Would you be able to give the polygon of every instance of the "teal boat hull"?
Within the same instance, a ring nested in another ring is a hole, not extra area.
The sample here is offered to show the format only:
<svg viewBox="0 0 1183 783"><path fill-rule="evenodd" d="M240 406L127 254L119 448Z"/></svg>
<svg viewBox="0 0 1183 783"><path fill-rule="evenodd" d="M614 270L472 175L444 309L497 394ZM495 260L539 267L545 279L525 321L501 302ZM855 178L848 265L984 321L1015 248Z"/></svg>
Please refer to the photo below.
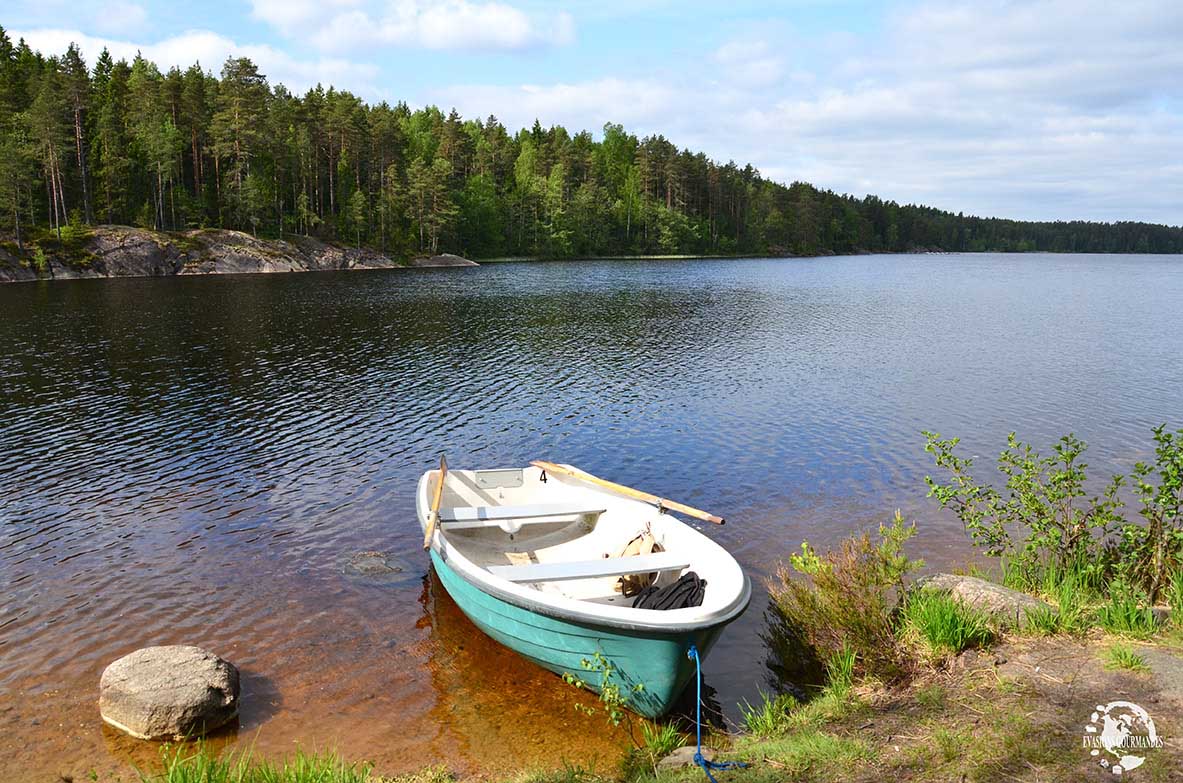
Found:
<svg viewBox="0 0 1183 783"><path fill-rule="evenodd" d="M440 581L463 613L483 632L498 642L537 664L560 675L572 674L594 690L600 690L601 672L588 671L583 662L594 662L598 653L612 669L610 683L616 685L628 708L646 717L655 718L668 712L695 675L695 664L686 654L692 643L704 658L717 639L726 623L692 630L666 633L631 630L547 616L512 604L483 592L463 579L433 550L430 556Z"/></svg>

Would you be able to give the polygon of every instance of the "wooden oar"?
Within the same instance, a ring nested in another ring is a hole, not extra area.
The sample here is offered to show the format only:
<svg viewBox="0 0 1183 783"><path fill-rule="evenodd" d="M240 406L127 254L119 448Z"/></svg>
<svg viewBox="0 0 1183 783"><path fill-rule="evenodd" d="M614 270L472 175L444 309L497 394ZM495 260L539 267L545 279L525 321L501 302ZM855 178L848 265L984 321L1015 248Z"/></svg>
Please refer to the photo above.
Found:
<svg viewBox="0 0 1183 783"><path fill-rule="evenodd" d="M443 493L444 484L447 474L447 466L445 458L441 454L439 473L439 477L427 519L426 528L423 545L424 550L429 549L432 536L439 518L439 510Z"/></svg>
<svg viewBox="0 0 1183 783"><path fill-rule="evenodd" d="M725 523L725 519L701 510L645 492L599 478L576 468L570 468L543 460L535 460L530 463L550 473L568 476L607 488L623 495L656 505L663 508L676 511L698 519L721 525Z"/></svg>

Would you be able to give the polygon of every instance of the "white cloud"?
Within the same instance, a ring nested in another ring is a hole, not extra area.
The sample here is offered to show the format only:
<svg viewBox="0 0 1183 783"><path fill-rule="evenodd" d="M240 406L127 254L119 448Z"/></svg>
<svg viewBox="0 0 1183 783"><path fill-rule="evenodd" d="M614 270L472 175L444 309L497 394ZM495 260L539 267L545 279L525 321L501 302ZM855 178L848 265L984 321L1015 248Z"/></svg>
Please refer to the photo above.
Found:
<svg viewBox="0 0 1183 783"><path fill-rule="evenodd" d="M91 22L93 27L100 32L111 34L123 34L140 32L147 28L148 14L142 4L125 0L114 0L105 4L91 15Z"/></svg>
<svg viewBox="0 0 1183 783"><path fill-rule="evenodd" d="M511 125L562 123L573 129L597 129L606 121L620 121L641 134L662 133L679 145L705 151L718 159L754 163L768 176L782 181L805 180L824 188L861 195L871 193L902 202L922 202L954 211L1032 219L1137 219L1176 224L1183 222L1183 180L1178 162L1183 119L1183 5L1174 0L1136 0L1116 6L1094 0L1039 0L1021 3L944 3L909 7L866 40L837 34L812 41L792 37L792 31L750 31L724 41L704 63L674 72L514 88L469 85L436 93L469 112L496 113Z"/></svg>
<svg viewBox="0 0 1183 783"><path fill-rule="evenodd" d="M23 37L31 47L48 54L64 52L70 42L77 43L88 62L93 63L103 48L107 48L113 57L131 60L138 52L164 70L172 66L185 68L199 61L204 69L218 73L224 61L231 56L245 56L253 60L273 84L281 83L298 93L320 83L351 89L367 96L377 96L376 81L379 69L372 65L355 63L341 59L324 57L312 60L297 60L285 52L264 44L240 44L226 37L209 31L193 30L149 44L86 35L76 30L56 29L11 31L13 39Z"/></svg>
<svg viewBox="0 0 1183 783"><path fill-rule="evenodd" d="M766 40L742 38L729 40L714 52L714 59L720 64L731 81L753 87L764 87L773 85L781 81L785 73L785 62L783 57L774 53L770 44Z"/></svg>
<svg viewBox="0 0 1183 783"><path fill-rule="evenodd" d="M530 127L537 118L546 125L560 124L575 132L582 129L599 130L607 121L652 128L669 111L682 108L680 94L656 81L648 80L608 78L585 82L509 87L485 85L456 86L439 91L434 97L444 105L456 107L466 115L483 117L493 113L506 125L513 128Z"/></svg>
<svg viewBox="0 0 1183 783"><path fill-rule="evenodd" d="M329 0L323 3L310 0L252 0L253 15L293 39L305 41L324 51L347 51L362 47L394 46L444 50L518 50L538 46L567 45L574 39L574 21L570 14L563 12L545 15L531 14L502 2L473 2L469 0L392 0L372 9L360 0Z"/></svg>

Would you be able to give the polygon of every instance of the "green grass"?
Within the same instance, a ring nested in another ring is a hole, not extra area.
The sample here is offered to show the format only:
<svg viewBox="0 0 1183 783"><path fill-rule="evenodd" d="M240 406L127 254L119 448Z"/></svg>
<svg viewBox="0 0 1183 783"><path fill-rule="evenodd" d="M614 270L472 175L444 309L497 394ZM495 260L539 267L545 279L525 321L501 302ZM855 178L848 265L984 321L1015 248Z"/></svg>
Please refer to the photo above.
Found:
<svg viewBox="0 0 1183 783"><path fill-rule="evenodd" d="M162 750L163 772L157 775L141 772L139 777L143 783L372 783L369 765L345 763L334 754L308 754L298 751L291 757L278 761L253 758L249 753L216 755L202 744L194 748L165 746Z"/></svg>
<svg viewBox="0 0 1183 783"><path fill-rule="evenodd" d="M650 724L642 721L641 726L642 738L645 752L654 763L668 755L684 744L684 736L673 724Z"/></svg>
<svg viewBox="0 0 1183 783"><path fill-rule="evenodd" d="M1104 657L1104 665L1107 670L1123 670L1135 672L1149 672L1150 668L1146 663L1145 659L1131 648L1122 644L1116 644L1106 650Z"/></svg>
<svg viewBox="0 0 1183 783"><path fill-rule="evenodd" d="M761 738L769 738L779 736L787 732L791 714L798 706L797 700L789 694L781 694L771 698L762 692L760 705L754 706L746 701L741 709L743 726L748 734Z"/></svg>
<svg viewBox="0 0 1183 783"><path fill-rule="evenodd" d="M1025 610L1025 622L1022 627L1022 632L1037 636L1053 636L1063 631L1059 613L1055 608L1048 606L1038 606Z"/></svg>
<svg viewBox="0 0 1183 783"><path fill-rule="evenodd" d="M1060 633L1081 634L1092 624L1088 606L1095 593L1086 574L1080 571L1069 571L1060 573L1050 568L1045 577L1042 593L1054 601L1058 609L1056 621Z"/></svg>
<svg viewBox="0 0 1183 783"><path fill-rule="evenodd" d="M844 644L842 648L835 652L825 663L827 678L826 690L835 696L842 697L846 696L853 686L856 655L853 649Z"/></svg>
<svg viewBox="0 0 1183 783"><path fill-rule="evenodd" d="M1097 624L1108 633L1135 638L1148 638L1156 631L1157 625L1153 612L1142 592L1118 579L1111 586L1110 599L1098 607L1096 615Z"/></svg>
<svg viewBox="0 0 1183 783"><path fill-rule="evenodd" d="M539 772L530 772L512 779L512 783L601 783L609 779L593 770L574 764L568 764L560 769L551 771ZM326 781L326 783L336 783L336 781Z"/></svg>
<svg viewBox="0 0 1183 783"><path fill-rule="evenodd" d="M1167 587L1166 594L1166 599L1171 611L1170 619L1172 624L1177 627L1183 628L1183 570L1178 570L1173 573L1170 582Z"/></svg>
<svg viewBox="0 0 1183 783"><path fill-rule="evenodd" d="M841 736L814 729L805 729L778 739L749 744L741 743L737 754L745 760L759 764L774 764L780 779L831 769L847 769L857 762L871 759L873 755L871 747L865 742L859 739Z"/></svg>
<svg viewBox="0 0 1183 783"><path fill-rule="evenodd" d="M971 744L972 739L964 733L944 728L940 728L934 731L933 738L942 760L947 763L955 760L961 757L964 748Z"/></svg>
<svg viewBox="0 0 1183 783"><path fill-rule="evenodd" d="M418 771L388 778L371 778L372 783L454 783L457 777L445 767L440 765L438 766L430 766ZM332 783L331 779L323 783Z"/></svg>
<svg viewBox="0 0 1183 783"><path fill-rule="evenodd" d="M916 693L916 701L924 708L930 710L941 710L946 706L947 700L947 691L941 684L934 684L919 689Z"/></svg>
<svg viewBox="0 0 1183 783"><path fill-rule="evenodd" d="M980 647L989 644L995 637L988 615L961 602L945 593L932 590L921 590L909 598L904 610L904 621L930 649L934 653L956 654L972 647Z"/></svg>

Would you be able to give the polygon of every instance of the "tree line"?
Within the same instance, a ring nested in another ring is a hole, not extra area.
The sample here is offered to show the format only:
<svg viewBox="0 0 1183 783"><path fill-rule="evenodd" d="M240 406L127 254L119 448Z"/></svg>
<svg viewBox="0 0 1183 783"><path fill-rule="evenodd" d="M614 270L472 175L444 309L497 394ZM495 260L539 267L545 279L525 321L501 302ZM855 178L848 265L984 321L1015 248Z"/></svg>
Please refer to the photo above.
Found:
<svg viewBox="0 0 1183 783"><path fill-rule="evenodd" d="M197 64L164 72L143 57L116 60L105 50L90 67L74 44L61 56L45 56L0 30L0 225L18 239L55 236L96 223L131 224L162 231L221 226L274 238L299 233L403 256L451 251L477 258L511 255L558 257L641 254L815 254L939 249L949 251L1183 252L1183 228L1131 222L1030 222L974 217L867 196L860 199L797 182L787 186L764 179L752 165L721 164L675 145L660 134L639 138L615 123L604 126L601 138L539 123L512 134L493 116L472 120L431 106L413 111L405 103L369 105L347 91L318 86L299 96L272 84L248 58L228 58L217 77Z"/></svg>

